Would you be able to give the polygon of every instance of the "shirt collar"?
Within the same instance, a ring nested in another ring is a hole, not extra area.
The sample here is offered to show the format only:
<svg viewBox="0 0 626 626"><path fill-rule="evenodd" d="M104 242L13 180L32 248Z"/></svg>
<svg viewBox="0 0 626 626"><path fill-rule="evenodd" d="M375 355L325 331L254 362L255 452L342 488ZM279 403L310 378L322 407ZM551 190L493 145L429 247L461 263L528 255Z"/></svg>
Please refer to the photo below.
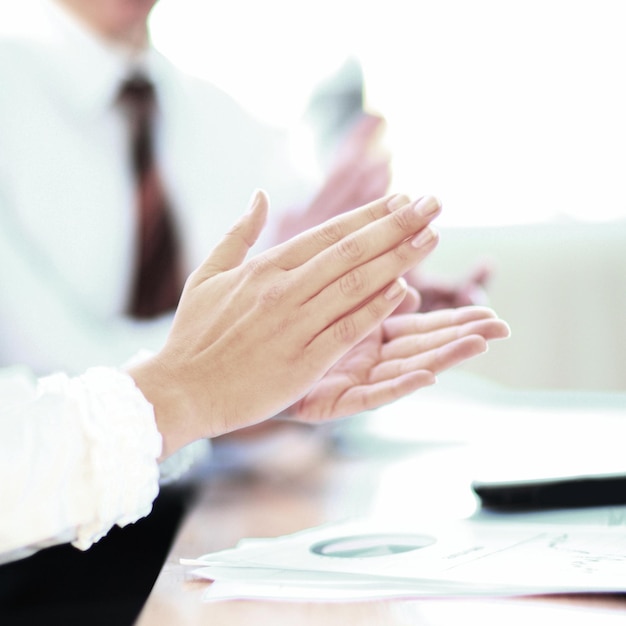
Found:
<svg viewBox="0 0 626 626"><path fill-rule="evenodd" d="M149 74L151 47L141 55L131 56L127 51L114 47L97 35L63 7L53 0L40 0L47 15L45 21L48 31L41 39L41 60L45 67L44 76L51 82L51 87L73 110L73 114L85 116L96 116L112 105L117 95L121 82L132 72L143 68Z"/></svg>

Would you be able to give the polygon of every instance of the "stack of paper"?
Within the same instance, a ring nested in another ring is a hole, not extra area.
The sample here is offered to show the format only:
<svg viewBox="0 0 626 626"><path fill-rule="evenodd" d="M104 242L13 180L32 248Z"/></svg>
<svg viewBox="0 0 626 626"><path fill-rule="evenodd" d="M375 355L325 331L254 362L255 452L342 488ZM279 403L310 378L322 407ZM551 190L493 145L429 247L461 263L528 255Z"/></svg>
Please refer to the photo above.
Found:
<svg viewBox="0 0 626 626"><path fill-rule="evenodd" d="M626 526L620 525L515 523L484 520L466 520L420 529L382 527L369 519L326 525L279 538L242 540L235 548L180 561L195 568L195 575L215 582L207 588L206 599L250 598L339 601L405 597L513 595L626 591Z"/></svg>

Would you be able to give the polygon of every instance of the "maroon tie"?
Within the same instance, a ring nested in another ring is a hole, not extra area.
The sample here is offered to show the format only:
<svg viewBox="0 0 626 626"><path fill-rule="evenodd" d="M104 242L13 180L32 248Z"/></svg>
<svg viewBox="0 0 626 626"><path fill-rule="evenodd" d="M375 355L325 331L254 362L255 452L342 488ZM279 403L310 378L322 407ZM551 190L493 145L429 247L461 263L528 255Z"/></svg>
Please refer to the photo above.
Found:
<svg viewBox="0 0 626 626"><path fill-rule="evenodd" d="M139 246L133 292L129 310L130 314L139 318L149 318L174 309L178 302L183 284L175 226L157 170L154 157L152 129L156 100L153 85L142 76L134 76L125 82L120 93L120 101L129 121L131 141L131 153L136 185L139 226Z"/></svg>

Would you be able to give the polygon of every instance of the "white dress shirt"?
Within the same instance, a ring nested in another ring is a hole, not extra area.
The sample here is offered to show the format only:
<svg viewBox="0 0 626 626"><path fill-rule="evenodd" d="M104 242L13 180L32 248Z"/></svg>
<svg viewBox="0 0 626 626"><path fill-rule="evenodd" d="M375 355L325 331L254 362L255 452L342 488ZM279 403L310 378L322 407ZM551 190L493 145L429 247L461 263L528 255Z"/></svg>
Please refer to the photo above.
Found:
<svg viewBox="0 0 626 626"><path fill-rule="evenodd" d="M160 113L157 145L162 170L184 244L186 270L195 268L246 208L251 193L260 186L269 192L273 206L290 207L303 193L302 181L288 163L287 145L275 130L262 125L216 88L183 75L153 49L133 61L102 43L51 0L20 0L26 19L13 18L11 2L0 5L0 367L24 365L37 375L65 372L40 380L11 370L0 383L0 554L13 559L24 548L71 540L84 549L116 523L124 524L147 514L158 491L160 441L151 408L124 373L104 367L84 371L93 366L120 366L141 349L159 350L170 326L170 317L147 322L130 319L126 314L134 263L136 227L132 180L123 117L114 104L119 86L135 62L140 64L156 85ZM207 448L198 444L183 462L174 458L169 470L174 472Z"/></svg>
<svg viewBox="0 0 626 626"><path fill-rule="evenodd" d="M141 59L128 60L120 51L107 46L50 0L21 0L30 6L28 22L12 17L10 3L0 13L0 365L26 364L40 375L60 370L76 374L93 365L119 365L141 348L156 350L162 345L171 319L139 322L126 315L134 263L136 226L134 198L124 121L115 104L117 90L133 64L140 63L155 84L159 101L158 151L163 174L184 244L186 271L194 270L244 210L255 187L268 190L273 208L293 206L303 193L302 179L289 162L288 145L278 131L261 124L217 88L184 75L152 48Z"/></svg>

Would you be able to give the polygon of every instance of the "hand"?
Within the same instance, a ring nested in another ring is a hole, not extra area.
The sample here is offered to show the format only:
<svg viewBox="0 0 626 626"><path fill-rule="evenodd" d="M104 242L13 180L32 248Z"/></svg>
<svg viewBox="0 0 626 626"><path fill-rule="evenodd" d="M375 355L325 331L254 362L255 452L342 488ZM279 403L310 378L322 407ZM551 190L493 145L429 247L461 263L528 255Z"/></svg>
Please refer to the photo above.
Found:
<svg viewBox="0 0 626 626"><path fill-rule="evenodd" d="M390 155L381 145L380 140L384 126L384 118L366 113L358 120L345 137L331 166L323 185L303 211L290 211L283 215L277 229L276 242L280 243L335 216L378 199L386 194L391 180Z"/></svg>
<svg viewBox="0 0 626 626"><path fill-rule="evenodd" d="M492 273L491 267L486 264L480 264L473 269L467 277L457 282L449 282L430 276L425 276L419 271L414 269L406 276L407 280L419 293L419 299L418 310L422 312L473 305L486 305L488 301L486 290L486 285Z"/></svg>
<svg viewBox="0 0 626 626"><path fill-rule="evenodd" d="M332 217L383 196L389 188L391 177L391 155L383 148L381 138L386 124L383 117L365 112L350 130L340 146L323 185L303 211L294 210L284 213L276 229L275 241L279 243L293 237L305 229L313 227ZM466 278L455 283L449 283L433 277L425 276L418 270L410 272L406 277L410 290L405 300L395 313L422 312L472 305L484 305L487 301L485 286L491 272L489 267L483 265L478 267Z"/></svg>
<svg viewBox="0 0 626 626"><path fill-rule="evenodd" d="M393 316L389 318L341 358L311 390L289 410L288 415L298 421L315 422L336 418L375 408L435 382L435 375L487 350L488 341L508 337L510 332L506 323L496 317L491 309L480 307L464 307L456 309Z"/></svg>
<svg viewBox="0 0 626 626"><path fill-rule="evenodd" d="M405 195L382 199L338 217L244 263L245 256L258 237L266 220L268 199L258 192L251 208L186 283L168 340L160 353L130 371L146 398L154 405L157 424L164 438L164 457L195 439L220 435L259 422L274 415L302 398L348 350L368 336L403 301L407 285L400 277L419 262L436 246L437 235L428 225L441 209L434 197L411 203Z"/></svg>

